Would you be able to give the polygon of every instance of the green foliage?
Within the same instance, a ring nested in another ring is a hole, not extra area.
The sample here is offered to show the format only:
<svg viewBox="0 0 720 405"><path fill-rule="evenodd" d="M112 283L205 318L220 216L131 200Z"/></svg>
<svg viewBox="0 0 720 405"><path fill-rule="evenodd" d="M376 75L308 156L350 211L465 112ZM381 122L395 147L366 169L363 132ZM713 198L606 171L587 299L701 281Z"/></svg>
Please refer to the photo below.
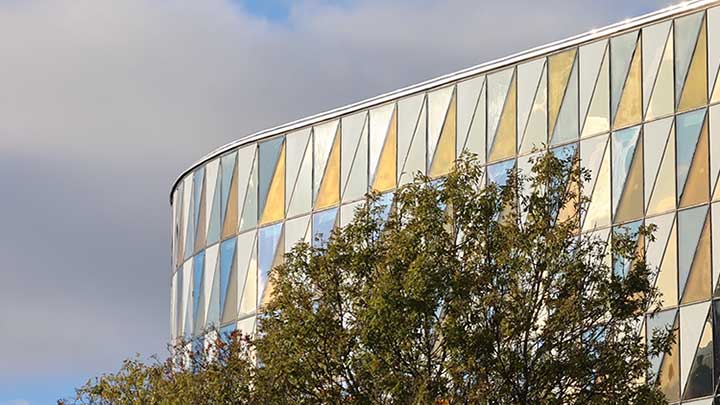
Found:
<svg viewBox="0 0 720 405"><path fill-rule="evenodd" d="M657 387L643 383L651 367L647 356L669 351L674 335L665 330L652 333L653 348L649 354L640 328L644 314L661 299L653 284L657 271L648 267L636 240L652 240L652 229L641 228L636 234L620 233L613 236L612 257L607 243L596 236L579 233L579 214L587 204L580 190L589 173L579 167L577 160L556 158L549 152L534 162L532 173L511 175L507 185L483 185L483 172L472 156L463 156L452 173L438 181L421 176L397 192L389 212L373 194L347 227L334 231L329 241L316 248L301 242L272 273L273 297L260 317L257 336L250 341L234 338L223 356L202 354L193 367L180 368L172 360L147 366L132 359L117 374L101 377L78 390L79 403L355 403L359 404L504 403L578 404L595 403L665 403Z"/></svg>
<svg viewBox="0 0 720 405"><path fill-rule="evenodd" d="M249 351L249 342L247 337L234 333L214 340L205 347L191 349L192 343L179 343L172 348L173 356L163 361L153 358L152 363L147 364L141 361L138 355L133 359L125 360L119 372L105 375L89 380L84 386L76 390L76 398L57 401L59 405L74 403L93 405L118 404L176 404L180 403L195 404L237 404L248 403L252 395L252 383L255 371L253 356Z"/></svg>

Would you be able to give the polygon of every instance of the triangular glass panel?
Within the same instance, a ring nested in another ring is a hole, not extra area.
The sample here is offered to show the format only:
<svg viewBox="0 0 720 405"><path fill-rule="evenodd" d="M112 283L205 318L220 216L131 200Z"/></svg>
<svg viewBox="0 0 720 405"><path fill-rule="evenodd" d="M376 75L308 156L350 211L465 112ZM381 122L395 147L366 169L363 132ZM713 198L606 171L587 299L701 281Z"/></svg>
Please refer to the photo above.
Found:
<svg viewBox="0 0 720 405"><path fill-rule="evenodd" d="M342 201L351 201L360 198L367 192L368 186L368 112L361 112L342 119L341 176Z"/></svg>
<svg viewBox="0 0 720 405"><path fill-rule="evenodd" d="M672 23L671 21L665 21L660 23L649 26L642 29L642 42L643 72L643 102L644 110L647 111L651 95L654 88L665 50L667 41L670 38Z"/></svg>
<svg viewBox="0 0 720 405"><path fill-rule="evenodd" d="M580 75L580 118L582 125L582 136L586 137L605 132L610 129L610 99L610 63L608 55L608 41L606 40L581 47L579 53Z"/></svg>
<svg viewBox="0 0 720 405"><path fill-rule="evenodd" d="M485 150L484 143L485 139L484 132L485 127L484 122L484 117L485 113L484 108L478 111L478 106L481 102L484 107L484 100L485 76L480 76L464 81L458 83L457 88L457 148L456 155L460 157L469 138L476 142L481 140L473 138L482 136L482 145L479 151L470 151L474 153L481 154L481 164L484 160ZM478 133L475 123L482 121L482 135Z"/></svg>
<svg viewBox="0 0 720 405"><path fill-rule="evenodd" d="M617 113L623 91L635 50L639 33L635 31L612 38L610 42L611 64L610 68L611 76L611 109L613 122Z"/></svg>
<svg viewBox="0 0 720 405"><path fill-rule="evenodd" d="M261 215L264 211L265 207L272 180L273 181L281 151L284 144L284 137L277 137L267 141L263 142L259 144L259 156L258 160L259 164L259 204L258 211Z"/></svg>
<svg viewBox="0 0 720 405"><path fill-rule="evenodd" d="M375 177L382 150L386 142L386 138L389 132L391 123L395 110L395 103L390 103L370 110L369 119L369 179L374 179Z"/></svg>
<svg viewBox="0 0 720 405"><path fill-rule="evenodd" d="M686 182L690 169L698 144L705 117L705 109L678 115L676 120L677 154L677 183L678 199L680 199L685 190Z"/></svg>
<svg viewBox="0 0 720 405"><path fill-rule="evenodd" d="M702 11L688 16L681 17L675 20L674 30L675 36L675 93L679 103L680 99L690 66L693 55L695 50L698 37L703 20L704 14Z"/></svg>
<svg viewBox="0 0 720 405"><path fill-rule="evenodd" d="M258 305L264 302L265 291L268 286L268 280L270 272L273 268L273 264L282 234L283 228L281 223L262 228L258 232Z"/></svg>
<svg viewBox="0 0 720 405"><path fill-rule="evenodd" d="M679 286L680 296L684 298L686 286L691 275L691 271L694 267L694 263L698 248L705 248L699 245L703 231L707 211L707 206L702 206L678 212L678 233L679 237L678 244L678 260ZM707 286L708 291L710 281L708 275Z"/></svg>

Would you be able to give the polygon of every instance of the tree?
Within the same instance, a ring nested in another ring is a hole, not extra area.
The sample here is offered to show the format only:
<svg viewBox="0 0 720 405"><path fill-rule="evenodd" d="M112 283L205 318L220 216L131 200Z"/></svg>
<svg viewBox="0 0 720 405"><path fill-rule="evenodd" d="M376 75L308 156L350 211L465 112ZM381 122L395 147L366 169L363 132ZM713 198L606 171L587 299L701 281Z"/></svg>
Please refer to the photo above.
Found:
<svg viewBox="0 0 720 405"><path fill-rule="evenodd" d="M251 384L254 378L255 364L250 349L248 338L233 331L232 334L208 340L209 345L194 348L192 342L181 342L172 347L172 357L162 361L154 357L151 363L144 363L138 356L124 361L122 367L117 373L103 375L87 381L83 387L76 389L76 397L72 399L59 400L58 404L79 403L93 405L116 404L175 404L179 403L196 404L208 403L217 404L231 404L248 403L252 396ZM215 331L207 331L210 336L214 336Z"/></svg>
<svg viewBox="0 0 720 405"><path fill-rule="evenodd" d="M272 272L273 297L260 316L257 335L250 344L260 366L237 375L245 390L242 401L258 403L487 403L664 403L664 396L655 385L644 383L650 368L649 356L667 352L674 338L669 330L654 331L648 348L640 328L643 317L661 298L653 283L656 273L644 261L644 239L652 240L652 227L613 235L611 252L605 238L579 232L579 220L587 202L580 192L588 174L573 157L561 158L547 152L534 162L531 174L511 173L506 184L484 186L483 171L472 156L464 156L444 179L421 177L396 192L391 208L381 205L379 196L373 193L348 226L334 231L327 241L319 239L312 245L299 243ZM252 364L247 350L242 357L245 365Z"/></svg>

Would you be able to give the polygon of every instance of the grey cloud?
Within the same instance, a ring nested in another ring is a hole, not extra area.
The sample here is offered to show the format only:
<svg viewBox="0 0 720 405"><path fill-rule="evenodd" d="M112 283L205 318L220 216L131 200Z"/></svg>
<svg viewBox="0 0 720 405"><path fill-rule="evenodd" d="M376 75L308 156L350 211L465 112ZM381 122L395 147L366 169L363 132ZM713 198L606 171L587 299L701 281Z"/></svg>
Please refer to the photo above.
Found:
<svg viewBox="0 0 720 405"><path fill-rule="evenodd" d="M367 0L337 5L315 1L294 2L287 21L277 23L249 15L230 1L17 0L0 3L0 168L0 344L0 379L31 380L40 376L83 376L111 370L133 352L162 353L168 336L169 266L169 209L166 198L173 179L185 167L209 151L245 134L551 41L667 5L665 1L514 1L497 2L458 0L444 2Z"/></svg>

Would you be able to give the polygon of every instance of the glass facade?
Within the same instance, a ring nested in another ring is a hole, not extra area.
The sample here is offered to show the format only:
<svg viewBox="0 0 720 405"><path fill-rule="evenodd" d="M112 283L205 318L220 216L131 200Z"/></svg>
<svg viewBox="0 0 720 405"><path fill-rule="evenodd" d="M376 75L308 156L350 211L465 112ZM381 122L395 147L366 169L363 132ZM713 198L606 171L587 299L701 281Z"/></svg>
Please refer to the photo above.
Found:
<svg viewBox="0 0 720 405"><path fill-rule="evenodd" d="M451 171L454 159L465 150L475 153L486 168L486 181L504 183L508 167L526 168L532 151L548 147L563 157L576 154L593 175L582 191L592 200L581 218L581 231L611 236L615 230L635 229L642 223L657 225L656 242L645 246L649 262L660 269L656 283L665 298L659 314L644 321L646 330L674 324L678 337L672 354L651 360L660 385L672 403L711 403L720 379L720 192L717 186L720 165L720 9L716 2L702 2L695 6L626 26L607 35L593 35L513 63L477 71L456 80L362 108L347 108L347 113L251 139L204 160L178 180L172 192L172 221L171 338L200 338L208 325L253 333L256 314L273 290L267 275L297 240L321 245L334 226L347 223L363 194L372 188L389 196L419 171L437 178ZM613 263L615 272L626 272L626 263Z"/></svg>

